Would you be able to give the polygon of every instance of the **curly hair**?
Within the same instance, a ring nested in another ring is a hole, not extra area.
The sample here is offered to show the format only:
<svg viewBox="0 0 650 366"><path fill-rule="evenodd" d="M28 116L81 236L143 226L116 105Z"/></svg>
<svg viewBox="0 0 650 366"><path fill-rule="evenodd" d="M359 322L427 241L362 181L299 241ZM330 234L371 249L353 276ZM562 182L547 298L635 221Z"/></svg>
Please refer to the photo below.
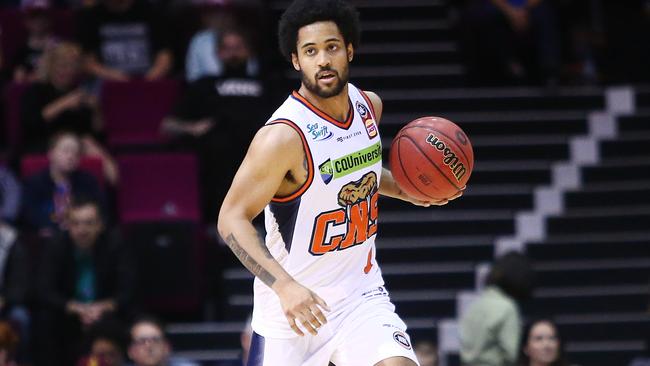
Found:
<svg viewBox="0 0 650 366"><path fill-rule="evenodd" d="M352 6L345 1L341 0L294 0L288 8L284 12L280 20L278 32L280 50L285 58L290 61L292 53L296 53L297 49L297 41L299 29L304 26L321 21L332 21L336 24L344 39L346 45L351 43L355 48L359 46L360 38L359 13Z"/></svg>

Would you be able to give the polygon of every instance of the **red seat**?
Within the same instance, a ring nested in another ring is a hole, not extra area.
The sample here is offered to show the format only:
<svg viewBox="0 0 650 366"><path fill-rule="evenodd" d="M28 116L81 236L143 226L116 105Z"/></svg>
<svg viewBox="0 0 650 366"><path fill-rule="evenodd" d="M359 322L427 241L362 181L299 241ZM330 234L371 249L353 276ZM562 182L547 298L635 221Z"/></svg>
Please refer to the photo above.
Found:
<svg viewBox="0 0 650 366"><path fill-rule="evenodd" d="M21 176L25 179L47 168L48 166L48 159L46 155L42 154L30 154L25 156L21 160ZM92 174L102 187L104 186L104 182L103 165L102 160L98 157L83 157L80 162L80 169Z"/></svg>
<svg viewBox="0 0 650 366"><path fill-rule="evenodd" d="M101 98L103 116L109 145L114 147L128 145L154 145L162 142L159 131L162 119L169 113L179 93L180 83L174 80L146 81L140 80L125 82L103 82Z"/></svg>
<svg viewBox="0 0 650 366"><path fill-rule="evenodd" d="M118 207L120 219L123 223L127 223L151 221L177 221L181 220L199 222L200 218L199 203L197 162L195 156L188 154L166 154L123 155L118 157L118 163L120 168L121 182L118 193Z"/></svg>

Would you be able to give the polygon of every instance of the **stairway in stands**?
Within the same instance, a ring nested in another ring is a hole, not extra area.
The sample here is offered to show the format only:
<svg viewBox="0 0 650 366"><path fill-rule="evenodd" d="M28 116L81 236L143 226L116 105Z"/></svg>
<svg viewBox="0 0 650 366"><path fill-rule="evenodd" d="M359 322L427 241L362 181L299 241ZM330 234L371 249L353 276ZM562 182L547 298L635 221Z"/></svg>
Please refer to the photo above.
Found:
<svg viewBox="0 0 650 366"><path fill-rule="evenodd" d="M437 339L437 326L440 319L457 317L457 292L476 288L476 265L493 260L495 238L514 234L516 213L534 208L534 188L552 183L552 164L570 157L570 138L588 133L588 113L606 108L603 91L596 88L562 88L552 93L536 88L463 89L463 70L459 62L458 46L451 31L444 2L428 0L354 0L360 11L363 31L362 41L351 70L351 81L362 88L377 92L384 100L384 115L380 125L385 153L392 138L405 123L420 116L431 115L443 116L457 122L471 138L475 149L476 167L465 195L444 208L418 208L387 198L380 200L380 230L377 241L378 257L391 297L414 339ZM643 254L647 252L647 237L640 231L636 242L630 234L622 246L616 236L608 242L602 232L608 223L586 208L597 203L603 205L601 212L616 210L629 219L628 227L647 221L648 211L632 215L631 208L607 207L606 202L637 202L648 197L632 197L644 187L629 184L628 196L606 196L608 173L601 167L585 167L585 177L593 177L592 191L568 192L568 215L550 219L551 236L543 243L529 245L531 255L539 262L538 269L546 281L538 293L539 307L562 316L561 330L577 342L571 344L571 355L591 355L590 347L599 346L598 327L615 331L623 324L634 324L641 315L641 282L635 280L634 270L618 268L609 251L620 246L623 260L629 254L638 253L637 269L644 269ZM236 359L240 332L252 307L252 276L233 259L224 276L226 322L197 324L175 324L169 327L173 342L180 355L200 361ZM581 255L592 241L571 240L582 232L578 224L591 228L600 244L585 252L592 257ZM618 337L617 347L638 346L636 338ZM287 1L274 1L272 5L272 18L277 19ZM617 148L614 141L602 143L612 154L637 151ZM614 299L619 318L599 318L610 311L610 300ZM621 275L599 281L601 268ZM291 87L296 88L298 77L289 69L286 74L293 77ZM617 166L612 160L611 170Z"/></svg>
<svg viewBox="0 0 650 366"><path fill-rule="evenodd" d="M600 142L601 162L581 168L582 189L567 192L565 196L565 213L548 219L548 237L541 242L527 244L528 252L536 262L541 283L531 313L557 314L556 318L564 338L568 340L567 349L573 361L583 365L627 365L631 359L647 350L650 330L650 96L650 89L640 89L637 93L637 112L632 115L618 117L618 136Z"/></svg>

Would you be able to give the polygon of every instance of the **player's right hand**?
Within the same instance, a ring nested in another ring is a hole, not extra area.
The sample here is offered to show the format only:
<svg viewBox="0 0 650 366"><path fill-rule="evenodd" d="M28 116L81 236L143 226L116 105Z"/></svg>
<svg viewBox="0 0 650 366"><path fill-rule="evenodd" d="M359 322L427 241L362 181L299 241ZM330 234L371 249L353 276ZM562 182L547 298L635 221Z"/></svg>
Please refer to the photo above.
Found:
<svg viewBox="0 0 650 366"><path fill-rule="evenodd" d="M318 329L328 322L322 310L330 311L330 309L324 300L315 293L294 280L291 280L277 286L276 292L279 297L285 315L290 326L297 335L304 336L304 332L300 329L299 325L305 330L313 335L317 335Z"/></svg>

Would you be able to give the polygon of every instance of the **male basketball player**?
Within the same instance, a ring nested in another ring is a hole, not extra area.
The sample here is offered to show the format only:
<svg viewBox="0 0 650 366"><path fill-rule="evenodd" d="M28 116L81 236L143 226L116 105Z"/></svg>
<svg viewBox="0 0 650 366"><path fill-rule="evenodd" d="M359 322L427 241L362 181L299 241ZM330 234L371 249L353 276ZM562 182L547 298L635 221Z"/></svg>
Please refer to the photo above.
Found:
<svg viewBox="0 0 650 366"><path fill-rule="evenodd" d="M220 234L245 266L256 276L254 287L253 337L248 366L326 366L331 362L338 366L411 366L417 363L404 322L395 314L376 261L374 240L377 232L379 194L401 199L422 206L446 204L447 200L436 202L418 201L404 194L394 181L390 172L382 167L380 138L377 125L382 112L382 102L376 94L362 91L348 82L348 68L359 40L358 13L343 0L295 0L281 17L279 33L281 50L302 77L301 89L291 94L256 135L224 201L218 223ZM259 239L251 222L264 208L267 234L265 242Z"/></svg>

